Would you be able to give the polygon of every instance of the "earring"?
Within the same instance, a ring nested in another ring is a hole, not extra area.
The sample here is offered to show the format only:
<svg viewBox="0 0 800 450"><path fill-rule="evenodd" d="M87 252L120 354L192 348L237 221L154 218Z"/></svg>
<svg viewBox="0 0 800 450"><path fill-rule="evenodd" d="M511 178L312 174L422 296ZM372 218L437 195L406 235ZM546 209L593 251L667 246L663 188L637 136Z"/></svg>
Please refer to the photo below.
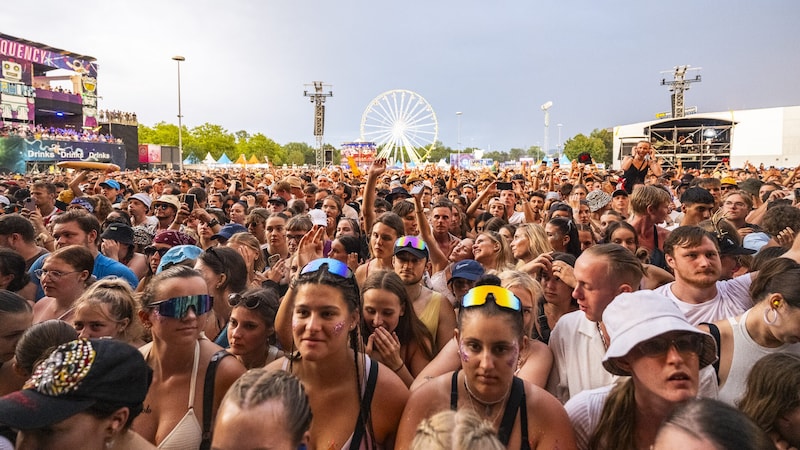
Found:
<svg viewBox="0 0 800 450"><path fill-rule="evenodd" d="M763 318L764 322L768 325L774 325L778 318L778 315L777 310L771 308L767 308L764 312L764 316ZM775 312L774 316L770 319L769 317L770 311Z"/></svg>
<svg viewBox="0 0 800 450"><path fill-rule="evenodd" d="M780 306L780 301L778 300L776 300L772 303L775 308L776 308Z"/></svg>

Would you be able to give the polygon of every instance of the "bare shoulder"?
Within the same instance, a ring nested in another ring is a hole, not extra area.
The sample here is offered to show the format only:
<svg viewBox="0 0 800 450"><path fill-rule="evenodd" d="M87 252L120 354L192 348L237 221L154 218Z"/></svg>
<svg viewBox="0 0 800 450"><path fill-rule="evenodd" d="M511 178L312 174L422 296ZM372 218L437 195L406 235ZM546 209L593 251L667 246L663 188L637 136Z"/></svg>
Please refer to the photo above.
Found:
<svg viewBox="0 0 800 450"><path fill-rule="evenodd" d="M284 370L284 365L288 358L284 356L273 361L264 367L268 370L273 371Z"/></svg>

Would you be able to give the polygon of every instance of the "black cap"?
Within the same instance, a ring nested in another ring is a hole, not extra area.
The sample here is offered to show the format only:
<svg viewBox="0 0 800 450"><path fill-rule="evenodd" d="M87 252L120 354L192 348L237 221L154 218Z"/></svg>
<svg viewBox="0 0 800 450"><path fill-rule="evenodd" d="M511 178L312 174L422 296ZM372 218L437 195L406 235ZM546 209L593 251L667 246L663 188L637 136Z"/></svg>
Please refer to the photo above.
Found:
<svg viewBox="0 0 800 450"><path fill-rule="evenodd" d="M288 205L287 201L282 197L278 196L273 196L267 201L270 203L277 203L283 205L284 207Z"/></svg>
<svg viewBox="0 0 800 450"><path fill-rule="evenodd" d="M123 244L134 245L134 233L131 227L124 223L111 223L105 231L100 235L101 239L106 239L116 241Z"/></svg>
<svg viewBox="0 0 800 450"><path fill-rule="evenodd" d="M112 339L79 339L61 345L43 362L38 365L32 376L25 384L23 389L0 398L0 423L21 430L40 428L62 421L89 408L98 403L130 408L133 417L140 412L152 378L152 372L139 351L129 344Z"/></svg>

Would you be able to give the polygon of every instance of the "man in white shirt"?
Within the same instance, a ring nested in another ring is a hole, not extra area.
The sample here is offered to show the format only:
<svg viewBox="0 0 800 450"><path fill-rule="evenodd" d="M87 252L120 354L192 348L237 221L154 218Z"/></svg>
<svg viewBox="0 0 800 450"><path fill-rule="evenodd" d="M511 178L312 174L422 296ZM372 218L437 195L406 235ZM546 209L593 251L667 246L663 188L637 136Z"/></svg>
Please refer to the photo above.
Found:
<svg viewBox="0 0 800 450"><path fill-rule="evenodd" d="M675 276L675 281L655 289L655 291L673 300L686 316L688 321L694 325L705 322L713 322L731 317L738 316L754 305L749 293L754 274L750 273L728 280L720 281L721 265L718 242L716 236L697 226L681 226L672 231L664 244L665 257Z"/></svg>
<svg viewBox="0 0 800 450"><path fill-rule="evenodd" d="M548 382L547 390L563 402L582 391L608 385L618 378L602 369L602 360L609 342L602 320L603 311L619 293L636 291L645 273L642 264L630 251L617 244L601 244L589 248L575 261L574 277L570 276L568 265L554 262L551 276L555 276L574 288L572 296L578 301L581 310L561 316L551 334L549 344L554 356L554 362Z"/></svg>

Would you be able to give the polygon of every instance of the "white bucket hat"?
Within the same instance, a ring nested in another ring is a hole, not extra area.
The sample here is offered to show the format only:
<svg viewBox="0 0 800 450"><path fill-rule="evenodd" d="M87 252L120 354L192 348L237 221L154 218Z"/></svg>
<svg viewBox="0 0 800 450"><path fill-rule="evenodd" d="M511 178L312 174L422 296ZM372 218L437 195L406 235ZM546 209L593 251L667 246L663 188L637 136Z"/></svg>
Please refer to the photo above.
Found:
<svg viewBox="0 0 800 450"><path fill-rule="evenodd" d="M691 325L672 300L652 291L645 290L619 294L603 312L603 321L611 341L603 360L603 365L607 371L615 375L630 376L631 372L618 365L618 359L626 356L636 345L663 334L675 331L685 331L703 336L703 348L699 356L701 369L717 360L716 342L710 334L703 332Z"/></svg>

